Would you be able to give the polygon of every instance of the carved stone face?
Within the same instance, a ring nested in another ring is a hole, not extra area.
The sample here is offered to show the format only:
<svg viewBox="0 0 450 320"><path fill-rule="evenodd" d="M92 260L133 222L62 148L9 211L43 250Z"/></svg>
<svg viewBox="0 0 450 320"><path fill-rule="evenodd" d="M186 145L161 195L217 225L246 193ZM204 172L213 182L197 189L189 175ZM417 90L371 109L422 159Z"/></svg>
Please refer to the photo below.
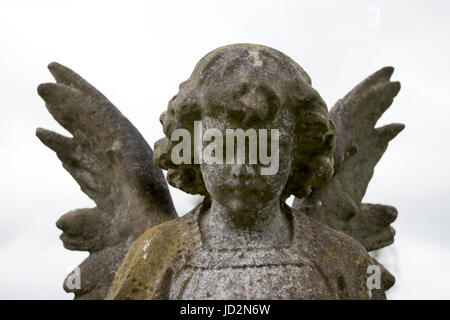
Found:
<svg viewBox="0 0 450 320"><path fill-rule="evenodd" d="M213 116L204 116L202 120L203 132L209 129L219 129L226 142L227 129L236 129L241 128L244 132L249 129L253 129L257 132L261 129L267 129L267 139L268 143L267 150L273 149L271 141L271 129L279 129L278 157L270 153L272 163L265 165L258 160L256 164L249 164L249 139L246 140L245 149L246 158L244 164L237 163L237 150L240 146L236 143L234 147L234 159L232 163L225 161L227 154L227 148L224 144L223 152L224 164L208 164L203 162L200 167L204 182L210 196L223 206L236 211L251 211L263 209L270 202L280 197L288 179L291 169L294 134L294 125L293 118L286 109L280 108L273 118L257 126L244 126L237 118L233 119L223 113ZM267 174L268 167L276 168L272 174ZM262 174L264 168L266 169L266 174ZM261 147L258 143L258 152ZM262 136L257 136L259 141Z"/></svg>
<svg viewBox="0 0 450 320"><path fill-rule="evenodd" d="M220 199L213 187L224 183L225 177L230 178L231 168L213 168L216 166L203 166L195 158L191 161L192 147L188 153L181 153L189 161L174 161L172 155L180 150L177 138L172 140L175 130L182 129L189 131L185 136L193 136L197 132L196 121L203 120L204 129L213 128L220 129L253 127L257 129L279 127L281 133L291 130L294 152L289 153L280 150L279 170L274 177L261 177L253 181L260 179L267 181L274 179L282 185L285 180L277 177L292 172L282 193L285 196L294 195L299 198L305 197L314 189L320 188L331 178L333 171L334 128L328 117L328 111L325 103L316 90L312 88L310 78L302 68L289 57L274 49L262 46L249 44L235 44L216 49L205 56L198 62L190 78L181 84L178 94L172 98L160 119L166 136L155 143L154 162L160 167L168 171L167 179L171 185L192 194L210 195L214 198ZM243 193L236 191L233 196L223 197L227 199L237 199L237 193L246 195L249 206L253 205L250 192ZM210 177L211 171L219 173L223 171L225 176L215 178ZM261 191L254 196L261 201ZM284 148L285 142L280 140L280 147ZM287 165L286 154L291 156ZM283 172L288 166L292 166L287 172ZM272 194L265 199L273 199ZM195 150L198 146L194 140ZM277 111L282 113L276 116Z"/></svg>

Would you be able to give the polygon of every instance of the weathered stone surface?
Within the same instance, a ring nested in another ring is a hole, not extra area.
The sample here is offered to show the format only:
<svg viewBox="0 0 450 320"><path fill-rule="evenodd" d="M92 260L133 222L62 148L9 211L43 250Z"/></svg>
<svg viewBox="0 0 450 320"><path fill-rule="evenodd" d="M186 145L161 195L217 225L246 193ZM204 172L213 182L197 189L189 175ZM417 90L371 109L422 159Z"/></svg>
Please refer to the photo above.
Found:
<svg viewBox="0 0 450 320"><path fill-rule="evenodd" d="M90 256L80 265L81 287L77 289L70 285L71 275L65 280L64 289L69 292L75 292L75 299L104 299L116 272L127 251L135 239L150 227L176 217L176 213L163 175L160 169L152 164L153 152L143 138L130 122L99 92L79 76L69 69L56 63L51 63L49 68L57 83L41 84L38 88L39 95L45 100L47 109L58 122L72 134L73 139L44 129L37 129L36 134L43 143L56 152L64 167L74 178L82 189L96 204L96 208L75 210L63 215L56 224L63 232L61 239L68 250L90 251Z"/></svg>
<svg viewBox="0 0 450 320"><path fill-rule="evenodd" d="M393 244L395 231L389 226L397 217L397 210L390 206L361 203L369 182L373 175L374 168L387 148L389 142L404 128L404 124L391 124L375 129L376 122L391 104L400 89L400 82L390 82L390 77L394 71L392 67L385 67L372 75L358 85L334 106L330 112L330 117L336 126L336 147L333 155L334 161L334 176L328 184L302 199L296 198L293 207L308 211L309 216L333 228L344 232L361 242L367 250L374 250Z"/></svg>
<svg viewBox="0 0 450 320"><path fill-rule="evenodd" d="M85 192L96 201L98 207L67 213L57 224L64 232L62 238L67 249L89 250L92 254L82 265L82 288L76 293L78 298L103 298L110 285L114 272L128 250L107 297L116 299L385 299L384 291L393 285L394 277L366 252L393 242L390 224L397 216L394 208L380 205L360 204L376 164L390 141L404 127L395 124L374 130L375 122L389 106L400 85L389 81L393 68L382 69L357 86L328 113L325 103L311 84L310 78L300 66L281 52L264 46L248 44L235 44L216 49L200 60L189 79L181 84L179 92L169 103L168 109L159 117L166 135L155 144L154 163L168 171L168 182L189 193L205 195L203 202L184 217L177 218L161 171L151 163L152 152L138 132L104 96L71 71L54 63L50 67L58 83L41 85L38 90L54 117L75 136L71 139L38 129L39 138L54 151ZM193 133L195 120L202 121L202 132L212 128L223 134L228 128L257 129L279 129L279 168L274 175L261 175L262 164L174 164L170 153L176 142L170 140L174 130L183 128ZM366 284L370 265L379 267L382 272L382 288L369 290ZM293 193L297 198L292 209L284 201Z"/></svg>
<svg viewBox="0 0 450 320"><path fill-rule="evenodd" d="M289 212L293 220L294 234L292 241L284 246L260 248L212 248L203 240L199 225L200 216L207 213L207 206L200 205L185 216L152 228L141 236L133 245L118 272L110 292L108 299L370 299L385 299L384 282L381 290L372 290L370 295L366 285L367 275L366 271L369 265L377 264L357 241L341 233L328 228L299 212Z"/></svg>

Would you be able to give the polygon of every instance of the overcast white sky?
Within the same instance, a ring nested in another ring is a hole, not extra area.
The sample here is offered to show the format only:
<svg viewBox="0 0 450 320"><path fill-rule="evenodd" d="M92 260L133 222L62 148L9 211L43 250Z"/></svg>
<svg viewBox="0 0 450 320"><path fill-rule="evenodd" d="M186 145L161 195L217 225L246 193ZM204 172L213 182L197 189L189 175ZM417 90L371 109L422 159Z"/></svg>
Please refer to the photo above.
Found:
<svg viewBox="0 0 450 320"><path fill-rule="evenodd" d="M1 1L0 5L0 298L71 299L62 289L62 282L66 274L83 260L87 253L67 251L63 247L54 221L69 210L93 205L49 149L43 146L33 134L37 126L64 132L50 116L36 92L38 83L53 81L46 67L49 62L57 61L74 69L106 95L135 125L151 145L163 135L158 119L168 101L177 91L179 83L188 78L196 62L209 51L226 44L246 42L268 45L288 54L308 72L316 88L330 107L362 79L383 66L391 65L396 68L393 79L401 81L402 89L390 109L379 123L402 122L407 127L391 144L377 167L365 198L367 202L389 204L397 207L400 216L393 226L397 229L396 243L381 253L381 261L386 263L397 278L396 286L388 293L391 299L450 298L450 218L449 171L450 97L449 61L450 53L450 1L279 1L122 1ZM191 208L193 199L172 187L171 191L179 214L183 214Z"/></svg>

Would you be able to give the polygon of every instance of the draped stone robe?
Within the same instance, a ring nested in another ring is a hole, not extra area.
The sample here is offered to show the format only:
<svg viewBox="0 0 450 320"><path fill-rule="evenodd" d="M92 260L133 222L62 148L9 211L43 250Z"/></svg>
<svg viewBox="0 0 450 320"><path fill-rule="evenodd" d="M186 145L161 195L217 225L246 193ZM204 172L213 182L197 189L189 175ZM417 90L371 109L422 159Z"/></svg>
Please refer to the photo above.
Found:
<svg viewBox="0 0 450 320"><path fill-rule="evenodd" d="M368 255L367 251L355 240L342 233L329 228L315 221L302 212L288 210L293 227L291 241L282 247L253 248L211 248L202 239L199 223L204 206L199 205L186 215L151 228L138 238L130 249L117 273L107 299L386 299L382 280L380 289L368 290L367 283L369 265L376 265L384 272L384 268Z"/></svg>

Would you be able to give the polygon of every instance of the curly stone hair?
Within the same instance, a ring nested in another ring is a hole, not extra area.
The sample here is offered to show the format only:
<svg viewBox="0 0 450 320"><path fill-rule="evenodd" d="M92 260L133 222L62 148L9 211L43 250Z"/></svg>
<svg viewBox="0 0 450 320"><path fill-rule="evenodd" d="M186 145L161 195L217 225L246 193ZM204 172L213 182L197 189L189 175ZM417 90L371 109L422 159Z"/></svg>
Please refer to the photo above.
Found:
<svg viewBox="0 0 450 320"><path fill-rule="evenodd" d="M176 144L169 139L176 128L184 128L193 133L194 121L200 120L204 114L212 116L222 113L243 127L255 126L272 118L280 108L287 108L295 120L295 132L292 167L291 172L281 197L286 198L292 194L301 198L325 184L333 175L333 159L332 155L335 143L335 127L328 117L328 111L325 103L316 90L312 89L310 77L297 63L283 53L265 46L249 44L234 44L219 48L209 53L199 61L189 79L179 85L179 93L170 100L167 110L159 117L166 137L155 142L154 162L160 167L168 170L167 179L171 185L191 194L208 195L202 176L199 164L187 164L175 165L171 160L171 149Z"/></svg>

